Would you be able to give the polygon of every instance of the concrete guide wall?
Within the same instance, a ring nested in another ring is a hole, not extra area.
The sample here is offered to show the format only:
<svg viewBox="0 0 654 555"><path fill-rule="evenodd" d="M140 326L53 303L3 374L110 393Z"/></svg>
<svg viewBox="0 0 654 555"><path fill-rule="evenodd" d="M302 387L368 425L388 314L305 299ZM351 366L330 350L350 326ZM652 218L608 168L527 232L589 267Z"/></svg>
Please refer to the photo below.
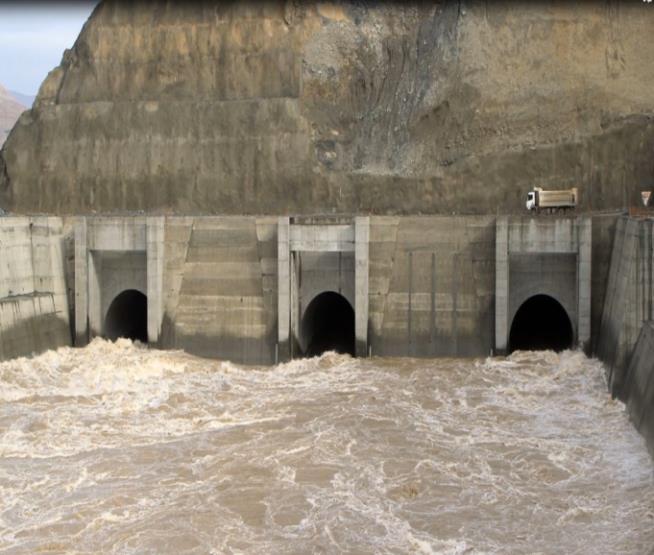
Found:
<svg viewBox="0 0 654 555"><path fill-rule="evenodd" d="M629 415L635 426L644 436L647 440L650 448L654 448L654 322L648 320L642 327L625 375L623 392L626 399Z"/></svg>
<svg viewBox="0 0 654 555"><path fill-rule="evenodd" d="M1 217L0 222L0 360L29 355L72 343L64 266L64 235L62 219L54 217Z"/></svg>
<svg viewBox="0 0 654 555"><path fill-rule="evenodd" d="M596 353L598 346L598 341L611 262L612 249L617 223L622 214L617 212L592 215L592 251L591 274L591 331L592 341L591 352Z"/></svg>
<svg viewBox="0 0 654 555"><path fill-rule="evenodd" d="M614 396L624 398L625 394L624 388L625 376L629 364L629 360L644 322L654 318L653 286L653 248L654 221L650 219L640 219L621 217L617 222L611 257L611 263L605 297L600 330L598 336L596 353L606 364L610 390Z"/></svg>

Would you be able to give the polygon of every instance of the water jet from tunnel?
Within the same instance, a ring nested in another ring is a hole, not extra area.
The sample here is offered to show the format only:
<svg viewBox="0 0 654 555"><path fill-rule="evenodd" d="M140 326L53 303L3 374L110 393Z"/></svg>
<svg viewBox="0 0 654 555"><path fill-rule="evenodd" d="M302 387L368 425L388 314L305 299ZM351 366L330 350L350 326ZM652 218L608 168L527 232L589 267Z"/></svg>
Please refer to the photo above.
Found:
<svg viewBox="0 0 654 555"><path fill-rule="evenodd" d="M541 294L530 297L521 305L513 319L509 337L509 353L518 350L553 350L559 352L571 347L573 343L573 329L569 316L561 304L551 296Z"/></svg>
<svg viewBox="0 0 654 555"><path fill-rule="evenodd" d="M104 337L113 341L121 337L139 341L143 343L148 343L147 324L147 296L136 290L126 290L119 294L112 302L105 318Z"/></svg>
<svg viewBox="0 0 654 555"><path fill-rule="evenodd" d="M303 341L306 346L304 353L307 356L318 356L327 351L333 351L354 356L355 352L355 315L352 306L342 295L334 292L324 292L315 297L308 306L302 319L301 330Z"/></svg>

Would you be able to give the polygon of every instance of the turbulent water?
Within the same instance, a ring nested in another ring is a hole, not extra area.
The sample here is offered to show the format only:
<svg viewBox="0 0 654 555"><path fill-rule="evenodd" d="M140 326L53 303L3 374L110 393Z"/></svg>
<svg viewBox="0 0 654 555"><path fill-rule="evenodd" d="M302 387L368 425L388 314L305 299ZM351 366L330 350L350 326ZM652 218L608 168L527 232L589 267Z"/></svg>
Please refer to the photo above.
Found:
<svg viewBox="0 0 654 555"><path fill-rule="evenodd" d="M523 352L504 359L469 360L357 359L331 354L268 368L250 368L196 358L183 353L149 350L123 339L114 344L99 339L81 351L67 348L32 358L0 363L0 553L531 553L648 553L654 545L654 484L651 461L640 437L628 422L623 405L607 396L601 364L578 353Z"/></svg>

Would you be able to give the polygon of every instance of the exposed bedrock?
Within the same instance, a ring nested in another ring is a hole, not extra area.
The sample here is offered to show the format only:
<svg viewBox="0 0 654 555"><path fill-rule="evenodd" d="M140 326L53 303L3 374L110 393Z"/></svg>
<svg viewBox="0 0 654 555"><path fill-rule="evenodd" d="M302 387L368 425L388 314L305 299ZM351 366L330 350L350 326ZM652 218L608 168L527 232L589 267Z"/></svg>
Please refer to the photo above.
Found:
<svg viewBox="0 0 654 555"><path fill-rule="evenodd" d="M493 213L523 210L526 191L535 185L552 188L579 186L583 209L615 208L638 202L640 189L651 187L654 173L654 41L654 7L644 2L526 3L473 2L407 3L193 2L134 3L105 1L98 6L75 44L44 82L34 107L18 120L0 156L0 206L16 212L74 213L143 210L184 213L267 214L330 212L379 213Z"/></svg>

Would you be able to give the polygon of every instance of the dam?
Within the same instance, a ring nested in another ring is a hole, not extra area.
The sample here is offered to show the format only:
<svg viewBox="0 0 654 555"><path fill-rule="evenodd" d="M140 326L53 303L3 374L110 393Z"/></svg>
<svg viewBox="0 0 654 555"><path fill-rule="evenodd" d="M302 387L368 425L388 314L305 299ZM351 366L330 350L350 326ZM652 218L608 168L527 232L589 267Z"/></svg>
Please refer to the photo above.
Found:
<svg viewBox="0 0 654 555"><path fill-rule="evenodd" d="M0 510L0 551L159 553L596 553L653 553L654 337L654 214L641 195L654 187L654 53L649 42L654 12L646 3L557 5L457 3L260 2L133 5L106 0L99 3L76 42L42 84L33 108L19 117L0 153L0 481L6 508ZM527 212L524 200L533 188L579 190L576 208L549 214Z"/></svg>
<svg viewBox="0 0 654 555"><path fill-rule="evenodd" d="M127 337L165 348L180 348L198 355L250 364L271 364L344 346L342 351L358 356L482 356L527 347L591 349L592 216L544 218L504 217L322 217L179 217L175 216L46 218L5 217L0 221L7 246L25 263L18 268L8 265L5 281L8 301L19 291L29 303L45 294L51 302L44 311L60 320L58 328L73 329L76 346L83 346L95 337ZM11 343L12 325L6 325L5 356L25 354L30 350ZM41 271L37 280L49 286L23 283L22 276ZM615 225L616 217L598 216L595 226ZM64 228L71 228L68 254L63 254ZM47 268L34 268L34 259L49 256ZM45 244L34 246L33 234L45 234ZM602 296L607 286L605 270L604 281L595 280ZM346 330L350 337L328 338ZM562 337L546 338L567 328ZM40 312L32 323L38 328ZM52 337L52 348L61 338ZM551 322L542 316L552 313ZM63 294L64 282L70 290Z"/></svg>
<svg viewBox="0 0 654 555"><path fill-rule="evenodd" d="M1 514L0 544L20 551L41 548L174 552L378 551L381 547L402 552L595 552L599 544L610 553L649 553L653 544L651 459L639 433L652 442L652 221L616 214L559 217L219 217L5 217L0 220L1 245L11 253L11 264L3 264L2 282L9 292L1 302L0 377L3 483L11 509ZM158 532L152 522L165 522L171 532Z"/></svg>

